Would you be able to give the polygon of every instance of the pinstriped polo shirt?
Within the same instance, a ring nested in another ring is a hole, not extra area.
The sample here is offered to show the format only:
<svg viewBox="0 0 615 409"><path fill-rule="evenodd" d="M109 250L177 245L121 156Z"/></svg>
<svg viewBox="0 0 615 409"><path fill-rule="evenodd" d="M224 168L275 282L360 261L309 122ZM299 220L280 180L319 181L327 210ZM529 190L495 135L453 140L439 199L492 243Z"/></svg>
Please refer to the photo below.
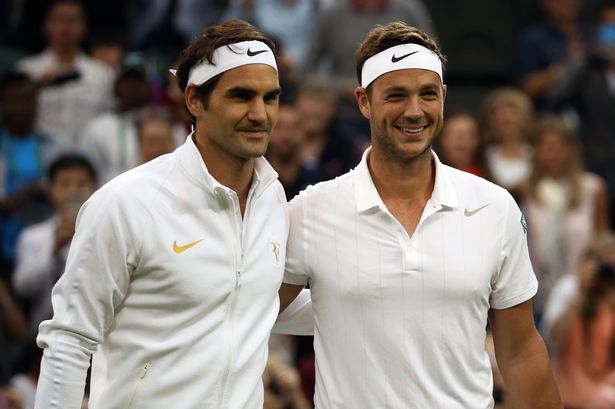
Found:
<svg viewBox="0 0 615 409"><path fill-rule="evenodd" d="M488 310L512 307L529 299L537 292L537 282L530 263L522 214L506 190L473 175L443 165L434 153L436 174L434 189L413 235L409 236L387 209L377 192L367 167L368 149L358 167L342 176L309 188L290 202L291 229L288 243L285 283L310 285L315 320L316 386L315 404L318 409L347 408L493 408L491 367L484 346Z"/></svg>

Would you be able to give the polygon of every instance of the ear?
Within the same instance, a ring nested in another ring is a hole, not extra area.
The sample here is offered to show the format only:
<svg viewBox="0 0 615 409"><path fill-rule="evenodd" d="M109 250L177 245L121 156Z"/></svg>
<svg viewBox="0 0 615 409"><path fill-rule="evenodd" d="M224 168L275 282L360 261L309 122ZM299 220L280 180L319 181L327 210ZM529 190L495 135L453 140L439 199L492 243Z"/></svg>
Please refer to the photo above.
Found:
<svg viewBox="0 0 615 409"><path fill-rule="evenodd" d="M203 109L202 103L198 97L197 91L195 85L188 85L185 90L184 95L186 107L191 114L196 117Z"/></svg>
<svg viewBox="0 0 615 409"><path fill-rule="evenodd" d="M355 95L360 110L362 114L365 118L370 119L371 116L370 103L368 98L366 89L362 87L357 87L355 90Z"/></svg>
<svg viewBox="0 0 615 409"><path fill-rule="evenodd" d="M442 86L443 92L443 103L446 99L447 93L447 86L443 84Z"/></svg>

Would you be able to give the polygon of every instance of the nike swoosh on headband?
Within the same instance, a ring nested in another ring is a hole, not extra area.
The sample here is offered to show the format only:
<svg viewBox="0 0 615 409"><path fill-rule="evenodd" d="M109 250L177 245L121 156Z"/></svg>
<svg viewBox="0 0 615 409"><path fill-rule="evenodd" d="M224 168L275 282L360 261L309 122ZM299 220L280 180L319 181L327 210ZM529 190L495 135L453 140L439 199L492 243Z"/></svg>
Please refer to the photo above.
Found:
<svg viewBox="0 0 615 409"><path fill-rule="evenodd" d="M393 55L391 58L391 62L396 63L406 58L407 57L412 55L420 51L415 51L401 56L400 57L396 57L393 53Z"/></svg>
<svg viewBox="0 0 615 409"><path fill-rule="evenodd" d="M269 51L267 50L263 50L251 51L249 48L247 51L247 55L251 57L255 56L262 53Z"/></svg>

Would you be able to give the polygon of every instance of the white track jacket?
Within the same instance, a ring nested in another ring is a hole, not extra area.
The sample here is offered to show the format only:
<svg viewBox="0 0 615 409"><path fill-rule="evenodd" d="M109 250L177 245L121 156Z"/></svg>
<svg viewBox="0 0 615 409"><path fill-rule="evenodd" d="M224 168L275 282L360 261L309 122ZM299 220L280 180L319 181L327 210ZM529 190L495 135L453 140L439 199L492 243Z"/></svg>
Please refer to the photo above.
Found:
<svg viewBox="0 0 615 409"><path fill-rule="evenodd" d="M263 405L262 373L267 359L267 341L279 309L278 290L282 279L288 231L288 218L284 193L275 172L263 158L258 159L245 213L242 221L237 194L220 184L209 174L190 136L186 143L175 151L121 175L96 192L81 210L64 274L52 292L54 318L41 324L38 343L44 350L36 408L80 409L87 367L93 352L90 409L260 409Z"/></svg>

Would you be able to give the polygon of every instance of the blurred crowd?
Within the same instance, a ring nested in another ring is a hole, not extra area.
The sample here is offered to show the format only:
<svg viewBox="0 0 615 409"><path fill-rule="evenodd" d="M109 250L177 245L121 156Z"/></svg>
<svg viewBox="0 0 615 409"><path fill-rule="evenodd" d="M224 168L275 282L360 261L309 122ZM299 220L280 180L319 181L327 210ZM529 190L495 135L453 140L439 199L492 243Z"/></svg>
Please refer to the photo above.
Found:
<svg viewBox="0 0 615 409"><path fill-rule="evenodd" d="M182 95L169 71L182 48L207 24L234 18L246 19L277 40L282 93L278 123L266 156L278 173L289 200L306 186L341 175L356 165L369 142L369 125L356 108L353 91L357 84L354 50L372 26L400 19L437 37L447 28L434 24L429 3L416 0L177 0L83 1L3 0L0 9L0 408L32 409L41 353L35 343L38 325L52 314L49 291L62 274L79 207L97 188L119 174L174 149L184 141L191 128ZM537 0L543 21L523 28L515 37L510 78L482 95L479 104L449 104L445 109L445 125L433 148L444 163L487 179L509 190L522 208L534 270L540 285L534 301L535 318L549 348L566 407L581 409L615 408L615 55L615 1L603 0L590 20L581 16L583 0ZM314 357L310 337L272 336L270 362L263 377L266 409L300 409L313 407ZM492 361L495 375L494 398L498 408L506 408L506 392ZM493 351L488 337L485 351Z"/></svg>

